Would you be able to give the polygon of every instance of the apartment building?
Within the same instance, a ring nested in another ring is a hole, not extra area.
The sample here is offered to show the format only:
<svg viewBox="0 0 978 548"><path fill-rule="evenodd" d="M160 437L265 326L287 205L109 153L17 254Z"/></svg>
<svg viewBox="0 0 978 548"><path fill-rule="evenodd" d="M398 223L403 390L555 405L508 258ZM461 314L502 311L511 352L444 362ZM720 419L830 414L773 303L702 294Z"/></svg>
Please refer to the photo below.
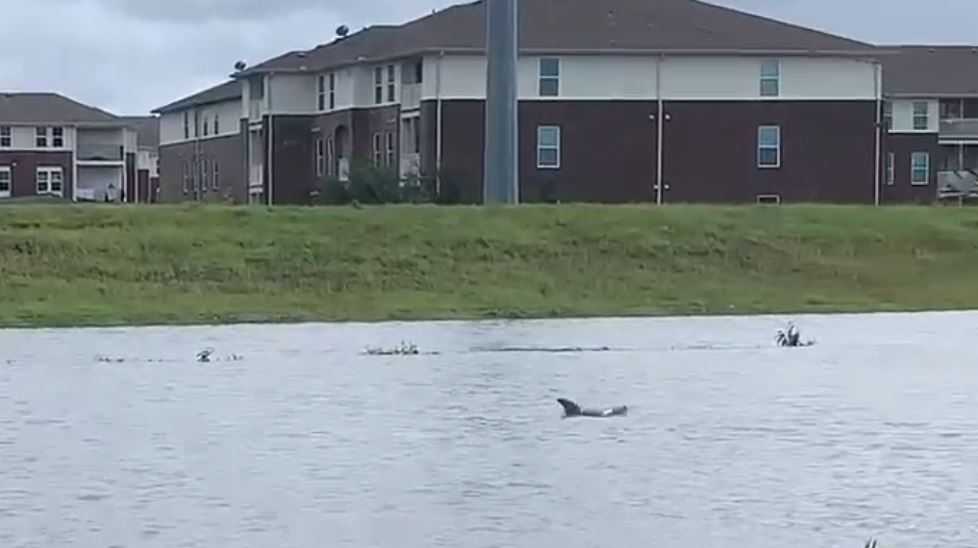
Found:
<svg viewBox="0 0 978 548"><path fill-rule="evenodd" d="M884 87L886 98L883 117L885 133L883 198L888 202L931 202L939 199L961 197L978 198L978 46L898 46L895 54L886 56L884 64Z"/></svg>
<svg viewBox="0 0 978 548"><path fill-rule="evenodd" d="M139 201L140 197L132 184L135 180L135 159L138 139L137 132L119 117L55 93L0 93L0 199L47 196L74 201Z"/></svg>
<svg viewBox="0 0 978 548"><path fill-rule="evenodd" d="M878 121L883 107L881 50L872 45L694 0L524 0L520 1L519 117L519 165L521 201L662 202L820 202L873 203L898 194L881 192L883 140ZM309 50L290 52L234 73L229 82L161 108L161 195L173 200L201 198L195 179L212 181L213 165L194 163L188 151L219 159L221 176L238 199L264 203L307 203L327 177L347 177L352 161L361 160L433 179L440 192L474 204L482 199L486 74L484 0L450 7L402 25L370 27ZM220 116L221 133L206 130Z"/></svg>
<svg viewBox="0 0 978 548"><path fill-rule="evenodd" d="M159 118L155 116L128 116L123 118L126 124L137 132L136 174L134 194L139 196L142 202L149 203L159 202Z"/></svg>

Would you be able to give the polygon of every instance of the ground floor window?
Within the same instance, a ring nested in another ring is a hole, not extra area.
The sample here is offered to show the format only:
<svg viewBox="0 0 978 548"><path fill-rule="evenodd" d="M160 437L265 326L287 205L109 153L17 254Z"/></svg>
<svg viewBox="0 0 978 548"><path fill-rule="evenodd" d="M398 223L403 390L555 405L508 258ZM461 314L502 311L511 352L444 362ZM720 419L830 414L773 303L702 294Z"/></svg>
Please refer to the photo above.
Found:
<svg viewBox="0 0 978 548"><path fill-rule="evenodd" d="M325 157L324 142L322 138L317 138L315 144L315 160L317 177L323 177L325 170Z"/></svg>
<svg viewBox="0 0 978 548"><path fill-rule="evenodd" d="M381 133L375 133L373 137L373 161L375 166L379 168L382 164L383 158L383 138Z"/></svg>
<svg viewBox="0 0 978 548"><path fill-rule="evenodd" d="M216 191L220 189L220 179L219 164L215 159L212 163L212 189Z"/></svg>
<svg viewBox="0 0 978 548"><path fill-rule="evenodd" d="M326 148L327 170L327 175L331 176L335 175L336 154L335 151L335 142L334 137L331 136L327 138Z"/></svg>
<svg viewBox="0 0 978 548"><path fill-rule="evenodd" d="M537 169L559 169L561 164L561 128L558 126L540 126L537 130Z"/></svg>
<svg viewBox="0 0 978 548"><path fill-rule="evenodd" d="M393 167L396 165L395 152L395 134L392 132L388 132L386 135L386 165L389 167Z"/></svg>
<svg viewBox="0 0 978 548"><path fill-rule="evenodd" d="M895 153L890 152L887 156L886 171L886 184L891 186L895 184Z"/></svg>
<svg viewBox="0 0 978 548"><path fill-rule="evenodd" d="M11 197L12 191L12 169L8 166L0 166L0 198L7 198Z"/></svg>
<svg viewBox="0 0 978 548"><path fill-rule="evenodd" d="M38 167L36 173L36 190L39 195L47 194L59 196L63 195L63 167Z"/></svg>
<svg viewBox="0 0 978 548"><path fill-rule="evenodd" d="M916 185L925 185L929 184L929 159L929 153L925 152L914 152L911 156L911 184Z"/></svg>
<svg viewBox="0 0 978 548"><path fill-rule="evenodd" d="M763 168L777 168L781 167L781 130L780 126L760 126L758 130L758 149L757 156L758 167Z"/></svg>

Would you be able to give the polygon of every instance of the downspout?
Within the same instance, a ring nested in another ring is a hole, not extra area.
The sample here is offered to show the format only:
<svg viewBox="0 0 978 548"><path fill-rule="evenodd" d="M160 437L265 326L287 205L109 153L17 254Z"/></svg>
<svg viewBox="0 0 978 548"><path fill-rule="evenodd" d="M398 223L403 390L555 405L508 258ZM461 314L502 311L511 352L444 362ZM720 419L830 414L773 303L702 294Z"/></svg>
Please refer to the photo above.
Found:
<svg viewBox="0 0 978 548"><path fill-rule="evenodd" d="M442 97L441 93L442 79L442 65L445 54L444 50L439 52L439 57L436 69L436 154L435 179L435 193L438 197L441 192L442 149Z"/></svg>
<svg viewBox="0 0 978 548"><path fill-rule="evenodd" d="M268 112L268 128L266 137L268 184L267 206L273 206L273 183L274 179L273 162L273 155L274 149L273 144L274 126L273 121L274 117L273 113L272 88L271 82L272 78L271 72L266 78L265 89L265 96Z"/></svg>
<svg viewBox="0 0 978 548"><path fill-rule="evenodd" d="M664 60L664 55L659 54L656 64L656 85L657 111L657 136L656 141L657 149L656 172L656 201L657 205L663 205L663 190L664 186L663 175L663 129L665 121L664 118L664 103L662 98L661 73L661 66Z"/></svg>
<svg viewBox="0 0 978 548"><path fill-rule="evenodd" d="M875 206L879 206L881 202L881 176L880 171L881 157L882 111L882 102L881 65L877 60L874 64L874 93L876 101L875 144L874 188L874 202Z"/></svg>

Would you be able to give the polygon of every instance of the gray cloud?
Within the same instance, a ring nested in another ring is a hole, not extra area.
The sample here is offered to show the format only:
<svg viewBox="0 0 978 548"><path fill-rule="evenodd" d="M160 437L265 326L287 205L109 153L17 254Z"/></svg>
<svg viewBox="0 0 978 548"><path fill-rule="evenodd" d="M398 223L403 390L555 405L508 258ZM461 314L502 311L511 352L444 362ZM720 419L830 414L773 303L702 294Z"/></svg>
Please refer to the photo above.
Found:
<svg viewBox="0 0 978 548"><path fill-rule="evenodd" d="M6 45L0 52L0 88L7 90L52 90L121 114L139 114L224 80L238 59L254 64L288 50L308 48L332 39L335 27L345 23L355 30L370 24L399 23L458 2L448 0L158 0L7 0L0 27ZM889 43L975 43L974 29L978 27L978 10L974 10L974 0L942 0L940 9L920 9L921 3L910 0L713 0L717 3L870 42Z"/></svg>

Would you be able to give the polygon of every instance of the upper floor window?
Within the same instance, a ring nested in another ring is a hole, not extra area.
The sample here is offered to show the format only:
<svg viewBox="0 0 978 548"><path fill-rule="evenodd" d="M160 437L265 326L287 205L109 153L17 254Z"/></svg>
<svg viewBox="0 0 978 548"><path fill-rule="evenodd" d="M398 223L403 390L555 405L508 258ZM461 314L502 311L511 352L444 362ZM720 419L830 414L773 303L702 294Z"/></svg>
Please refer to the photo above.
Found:
<svg viewBox="0 0 978 548"><path fill-rule="evenodd" d="M555 97L559 95L560 85L560 60L555 58L542 58L539 62L539 95L546 97Z"/></svg>
<svg viewBox="0 0 978 548"><path fill-rule="evenodd" d="M46 127L36 127L36 140L35 144L37 148L48 148L48 133Z"/></svg>
<svg viewBox="0 0 978 548"><path fill-rule="evenodd" d="M948 100L940 100L940 115L941 119L959 119L963 118L963 101L959 99L952 99Z"/></svg>
<svg viewBox="0 0 978 548"><path fill-rule="evenodd" d="M414 63L414 83L418 84L423 83L423 61L418 61Z"/></svg>
<svg viewBox="0 0 978 548"><path fill-rule="evenodd" d="M330 110L334 110L336 106L336 77L335 73L330 73L328 76L328 107Z"/></svg>
<svg viewBox="0 0 978 548"><path fill-rule="evenodd" d="M382 164L383 159L382 138L382 133L375 133L373 137L373 161L375 166L379 168Z"/></svg>
<svg viewBox="0 0 978 548"><path fill-rule="evenodd" d="M322 138L316 139L316 154L315 159L316 171L317 177L321 177L324 175L325 167L325 157L324 142Z"/></svg>
<svg viewBox="0 0 978 548"><path fill-rule="evenodd" d="M929 112L928 114L929 107L928 102L925 101L913 102L913 129L921 131L929 129Z"/></svg>
<svg viewBox="0 0 978 548"><path fill-rule="evenodd" d="M539 126L537 132L537 169L559 169L561 164L561 128L558 126Z"/></svg>
<svg viewBox="0 0 978 548"><path fill-rule="evenodd" d="M893 103L889 101L885 101L883 104L883 123L885 129L891 129L893 126Z"/></svg>
<svg viewBox="0 0 978 548"><path fill-rule="evenodd" d="M319 75L317 79L317 110L321 111L325 110L326 102L326 84L324 75Z"/></svg>
<svg viewBox="0 0 978 548"><path fill-rule="evenodd" d="M212 189L216 191L220 189L220 176L219 165L217 161L213 159L212 164Z"/></svg>
<svg viewBox="0 0 978 548"><path fill-rule="evenodd" d="M220 132L220 119L218 114L215 114L213 124L213 134L217 136Z"/></svg>
<svg viewBox="0 0 978 548"><path fill-rule="evenodd" d="M383 67L375 67L374 72L374 100L375 104L379 104L383 103Z"/></svg>
<svg viewBox="0 0 978 548"><path fill-rule="evenodd" d="M11 127L7 126L2 126L0 129L0 148L8 148L12 147L12 131Z"/></svg>
<svg viewBox="0 0 978 548"><path fill-rule="evenodd" d="M387 66L387 102L395 102L396 98L395 93L396 93L395 74L396 76L395 65L392 64Z"/></svg>
<svg viewBox="0 0 978 548"><path fill-rule="evenodd" d="M760 95L763 97L776 97L780 95L780 80L781 76L780 69L780 60L764 60L761 65L760 86Z"/></svg>
<svg viewBox="0 0 978 548"><path fill-rule="evenodd" d="M759 168L779 168L781 165L781 139L780 126L760 126L758 130L758 156L757 160Z"/></svg>
<svg viewBox="0 0 978 548"><path fill-rule="evenodd" d="M64 127L52 127L52 146L55 148L64 148Z"/></svg>
<svg viewBox="0 0 978 548"><path fill-rule="evenodd" d="M203 118L203 134L205 137L209 135L209 132L210 128L208 119L206 115Z"/></svg>
<svg viewBox="0 0 978 548"><path fill-rule="evenodd" d="M389 167L393 167L396 165L395 150L395 134L392 132L387 132L386 137L386 165Z"/></svg>
<svg viewBox="0 0 978 548"><path fill-rule="evenodd" d="M189 114L190 113L185 111L183 118L183 125L184 139L189 139L190 137Z"/></svg>

